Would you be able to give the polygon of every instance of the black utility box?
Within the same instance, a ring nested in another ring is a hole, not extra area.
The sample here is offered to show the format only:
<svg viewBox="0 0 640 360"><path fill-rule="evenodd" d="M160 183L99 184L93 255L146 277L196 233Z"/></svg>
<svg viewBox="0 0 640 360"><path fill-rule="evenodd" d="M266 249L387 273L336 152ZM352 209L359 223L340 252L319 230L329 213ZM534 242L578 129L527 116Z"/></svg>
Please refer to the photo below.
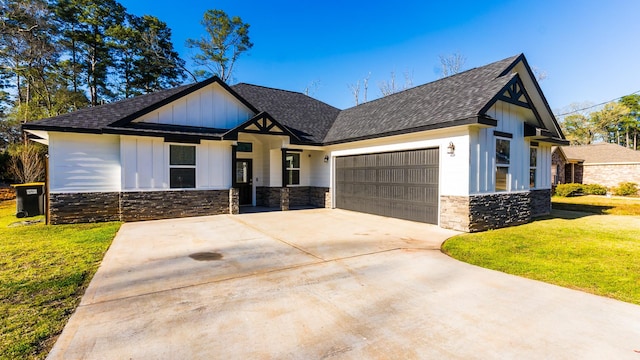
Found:
<svg viewBox="0 0 640 360"><path fill-rule="evenodd" d="M16 216L19 218L36 216L44 214L44 183L40 182L35 182L33 183L11 185L16 189Z"/></svg>

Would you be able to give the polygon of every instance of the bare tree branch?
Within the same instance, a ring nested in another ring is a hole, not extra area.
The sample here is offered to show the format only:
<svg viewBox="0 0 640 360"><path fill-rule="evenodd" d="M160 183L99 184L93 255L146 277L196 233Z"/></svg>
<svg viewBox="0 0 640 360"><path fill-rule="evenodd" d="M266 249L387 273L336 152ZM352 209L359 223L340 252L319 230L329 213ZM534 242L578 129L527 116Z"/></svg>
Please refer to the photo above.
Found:
<svg viewBox="0 0 640 360"><path fill-rule="evenodd" d="M466 61L466 57L458 53L454 53L446 56L440 55L439 57L441 68L441 76L442 78L456 74L462 71L463 68Z"/></svg>

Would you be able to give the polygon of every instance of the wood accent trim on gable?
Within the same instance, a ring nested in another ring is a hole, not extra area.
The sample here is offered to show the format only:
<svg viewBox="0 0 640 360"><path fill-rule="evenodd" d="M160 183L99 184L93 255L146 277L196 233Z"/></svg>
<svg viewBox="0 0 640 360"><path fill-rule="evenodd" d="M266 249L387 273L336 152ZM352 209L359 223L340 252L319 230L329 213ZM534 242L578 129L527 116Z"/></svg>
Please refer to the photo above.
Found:
<svg viewBox="0 0 640 360"><path fill-rule="evenodd" d="M266 112L260 112L260 113L233 129L227 132L223 136L223 140L237 140L238 132L268 135L288 136L293 140L299 141L300 139L286 127L278 122Z"/></svg>
<svg viewBox="0 0 640 360"><path fill-rule="evenodd" d="M536 109L521 80L519 74L515 74L511 80L481 109L479 113L484 114L499 100L529 109L532 111L540 128L546 128L539 113ZM515 99L504 95L506 93L513 94L513 96L519 96ZM521 96L525 97L526 103L518 100ZM517 87L521 91L514 91Z"/></svg>
<svg viewBox="0 0 640 360"><path fill-rule="evenodd" d="M497 98L497 99L519 106L526 108L532 109L532 106L529 101L528 96L524 90L523 85L518 76L513 78L506 86L506 90L501 93ZM524 100L521 99L524 97Z"/></svg>
<svg viewBox="0 0 640 360"><path fill-rule="evenodd" d="M547 111L550 115L558 133L561 138L564 138L564 135L560 127L542 90L526 58L522 52L499 76L504 76L510 73L515 67L518 63L522 62L534 85L536 90L540 96L541 100Z"/></svg>

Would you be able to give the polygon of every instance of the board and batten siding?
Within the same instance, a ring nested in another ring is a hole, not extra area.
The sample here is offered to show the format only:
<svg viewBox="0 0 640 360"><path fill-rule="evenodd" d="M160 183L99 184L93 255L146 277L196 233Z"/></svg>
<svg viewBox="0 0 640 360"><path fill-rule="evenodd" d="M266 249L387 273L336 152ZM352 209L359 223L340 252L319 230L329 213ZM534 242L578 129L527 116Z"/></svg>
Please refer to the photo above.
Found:
<svg viewBox="0 0 640 360"><path fill-rule="evenodd" d="M324 162L324 157L329 156L329 152L319 151L308 151L311 155L309 166L309 185L316 187L330 187L331 180L330 175L330 161Z"/></svg>
<svg viewBox="0 0 640 360"><path fill-rule="evenodd" d="M68 133L49 132L49 164L50 192L55 193L117 192L121 190L121 179L120 152L119 135L103 135Z"/></svg>
<svg viewBox="0 0 640 360"><path fill-rule="evenodd" d="M217 83L213 83L186 96L170 103L135 120L137 122L202 127L221 129L232 129L251 118L253 115L252 111L229 93Z"/></svg>
<svg viewBox="0 0 640 360"><path fill-rule="evenodd" d="M158 190L169 189L169 146L173 143L167 143L161 138L129 136L122 136L121 142L122 164L122 174L123 190L128 191ZM196 151L196 189L227 189L231 187L231 142L204 141L196 145ZM187 144L175 144L179 145L189 145Z"/></svg>
<svg viewBox="0 0 640 360"><path fill-rule="evenodd" d="M529 154L530 144L529 140L524 138L524 119L517 105L498 101L486 114L498 120L497 127L477 129L471 131L470 142L470 194L495 193L495 176L496 162L495 153L496 139L500 136L495 136L494 131L511 134L510 143L509 186L509 191L521 191L530 190L529 185ZM538 144L538 159L536 179L537 189L550 189L550 181L551 147L545 144Z"/></svg>

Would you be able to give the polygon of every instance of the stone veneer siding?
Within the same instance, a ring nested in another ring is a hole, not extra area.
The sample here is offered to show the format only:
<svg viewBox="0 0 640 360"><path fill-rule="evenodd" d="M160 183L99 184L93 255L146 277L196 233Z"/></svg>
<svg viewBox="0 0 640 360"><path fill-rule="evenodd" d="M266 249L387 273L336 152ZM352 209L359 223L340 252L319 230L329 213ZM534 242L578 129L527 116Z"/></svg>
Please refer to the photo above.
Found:
<svg viewBox="0 0 640 360"><path fill-rule="evenodd" d="M321 208L331 208L331 198L330 189L327 187L309 187L309 205Z"/></svg>
<svg viewBox="0 0 640 360"><path fill-rule="evenodd" d="M114 221L137 221L208 215L213 215L230 213L234 208L233 204L234 198L237 204L237 196L234 197L234 189L229 190L183 190L136 192L80 193L56 193L50 194L50 224L57 224Z"/></svg>
<svg viewBox="0 0 640 360"><path fill-rule="evenodd" d="M121 192L121 217L122 221L136 221L211 215L226 214L230 213L229 201L230 197L230 190L179 190L175 191Z"/></svg>
<svg viewBox="0 0 640 360"><path fill-rule="evenodd" d="M88 223L95 222L120 221L120 215L119 204L120 196L120 192L100 192L96 193L54 193L49 195L49 220L50 224Z"/></svg>
<svg viewBox="0 0 640 360"><path fill-rule="evenodd" d="M551 213L551 190L545 189L541 190L531 190L531 216L534 217L540 216L547 215Z"/></svg>
<svg viewBox="0 0 640 360"><path fill-rule="evenodd" d="M474 232L500 228L523 224L531 221L532 217L549 214L551 210L551 190L534 190L530 191L467 196L440 196L440 227L467 232Z"/></svg>
<svg viewBox="0 0 640 360"><path fill-rule="evenodd" d="M331 198L329 188L325 187L301 186L292 186L287 187L289 194L289 206L293 207L298 206L311 206L323 208L331 208ZM256 187L256 206L281 207L281 187Z"/></svg>
<svg viewBox="0 0 640 360"><path fill-rule="evenodd" d="M469 232L469 197L463 196L440 196L440 227L460 231Z"/></svg>
<svg viewBox="0 0 640 360"><path fill-rule="evenodd" d="M469 232L481 231L506 227L528 223L531 219L531 195L528 191L526 192L503 193L484 195L476 195L470 196L469 209L469 217L470 221Z"/></svg>

